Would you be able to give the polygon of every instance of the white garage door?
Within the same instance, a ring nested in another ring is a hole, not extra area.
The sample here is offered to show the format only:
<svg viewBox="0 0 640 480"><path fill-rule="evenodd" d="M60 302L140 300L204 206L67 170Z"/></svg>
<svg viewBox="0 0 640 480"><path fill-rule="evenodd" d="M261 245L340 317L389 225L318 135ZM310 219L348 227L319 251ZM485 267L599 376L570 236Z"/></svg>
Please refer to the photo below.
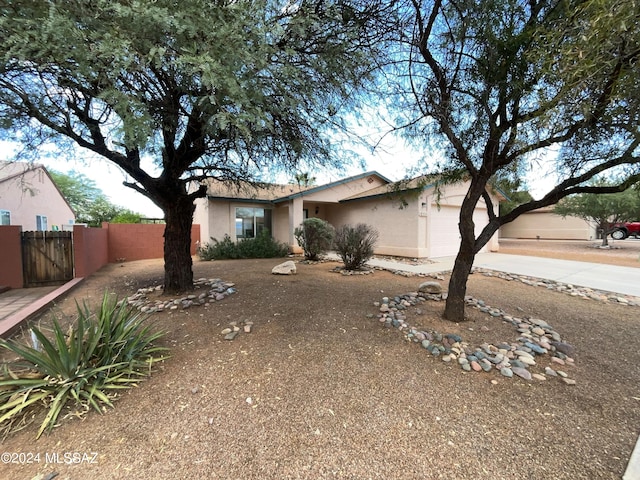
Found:
<svg viewBox="0 0 640 480"><path fill-rule="evenodd" d="M459 215L459 207L441 206L439 210L436 205L433 205L431 211L431 218L428 222L428 229L430 252L430 257L434 258L448 256L455 256L458 252L460 244L460 235L458 227ZM486 209L477 208L474 214L475 232L477 236L488 222L487 217ZM480 251L486 251L486 246Z"/></svg>

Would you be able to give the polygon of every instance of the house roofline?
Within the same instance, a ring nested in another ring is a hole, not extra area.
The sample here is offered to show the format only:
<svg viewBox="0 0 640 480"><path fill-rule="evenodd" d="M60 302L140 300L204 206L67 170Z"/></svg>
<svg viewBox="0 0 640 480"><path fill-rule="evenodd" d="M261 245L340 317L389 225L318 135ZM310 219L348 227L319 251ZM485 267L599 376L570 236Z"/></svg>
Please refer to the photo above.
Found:
<svg viewBox="0 0 640 480"><path fill-rule="evenodd" d="M51 175L45 166L41 164L24 164L29 167L21 172L0 179L0 183L14 179L23 176L27 173L37 171L38 169L42 169L49 179L63 200L72 212L75 217L77 214L53 179ZM8 163L23 163L25 162L5 162Z"/></svg>
<svg viewBox="0 0 640 480"><path fill-rule="evenodd" d="M221 196L211 195L207 195L207 199L226 201L232 201L238 203L246 203L267 204L272 205L275 201L264 199L257 199L237 197Z"/></svg>
<svg viewBox="0 0 640 480"><path fill-rule="evenodd" d="M361 196L354 198L340 199L338 203L346 203L379 198L389 198L398 197L404 193L409 192L422 191L428 188L433 186L433 184L420 187L416 187L389 191L365 196Z"/></svg>
<svg viewBox="0 0 640 480"><path fill-rule="evenodd" d="M340 185L374 175L378 177L387 183L392 183L392 181L375 171L370 171L332 182L293 194L274 199L272 203L279 203L318 192Z"/></svg>

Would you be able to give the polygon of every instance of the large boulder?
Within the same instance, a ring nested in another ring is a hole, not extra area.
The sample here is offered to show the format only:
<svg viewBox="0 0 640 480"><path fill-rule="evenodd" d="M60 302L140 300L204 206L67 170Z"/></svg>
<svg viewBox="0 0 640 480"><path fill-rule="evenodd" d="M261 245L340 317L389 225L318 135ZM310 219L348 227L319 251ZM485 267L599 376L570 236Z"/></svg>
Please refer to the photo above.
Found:
<svg viewBox="0 0 640 480"><path fill-rule="evenodd" d="M295 262L291 261L287 261L275 266L272 270L272 274L285 275L291 275L297 273Z"/></svg>
<svg viewBox="0 0 640 480"><path fill-rule="evenodd" d="M442 287L440 283L435 281L429 281L421 283L418 289L421 293L435 294L442 294Z"/></svg>

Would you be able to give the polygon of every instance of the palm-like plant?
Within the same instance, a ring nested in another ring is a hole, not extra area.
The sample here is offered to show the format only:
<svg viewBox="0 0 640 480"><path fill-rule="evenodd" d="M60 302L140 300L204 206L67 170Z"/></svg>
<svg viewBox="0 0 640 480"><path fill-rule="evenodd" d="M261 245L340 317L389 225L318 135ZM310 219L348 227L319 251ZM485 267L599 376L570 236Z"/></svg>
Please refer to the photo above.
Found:
<svg viewBox="0 0 640 480"><path fill-rule="evenodd" d="M105 294L99 307L94 314L86 304L77 305L78 318L75 325L71 325L66 335L57 319L53 320L51 340L40 329L32 328L33 346L22 344L13 340L0 340L0 346L22 357L18 361L3 365L0 374L0 428L5 434L26 425L41 405L48 411L37 433L39 438L45 430L52 430L64 407L73 404L82 414L92 408L101 413L108 406L113 406L112 401L118 390L132 387L143 377L149 374L154 363L165 358L166 349L152 344L164 334L152 331L150 325L145 325L146 317L127 305Z"/></svg>

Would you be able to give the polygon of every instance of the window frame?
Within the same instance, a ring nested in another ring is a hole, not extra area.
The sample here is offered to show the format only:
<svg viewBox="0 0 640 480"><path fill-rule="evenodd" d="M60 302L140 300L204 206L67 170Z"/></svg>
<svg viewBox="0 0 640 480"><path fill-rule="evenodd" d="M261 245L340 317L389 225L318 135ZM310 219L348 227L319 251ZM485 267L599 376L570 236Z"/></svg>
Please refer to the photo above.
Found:
<svg viewBox="0 0 640 480"><path fill-rule="evenodd" d="M259 206L235 206L234 214L234 233L236 241L244 239L252 239L257 237L265 229L272 233L273 217L273 209ZM239 211L243 210L245 214L250 212L252 215L239 216ZM251 230L251 236L246 234ZM246 228L250 225L251 228Z"/></svg>
<svg viewBox="0 0 640 480"><path fill-rule="evenodd" d="M48 219L46 215L41 215L37 214L36 217L36 231L48 231Z"/></svg>
<svg viewBox="0 0 640 480"><path fill-rule="evenodd" d="M0 225L11 225L11 213L9 210L1 209L0 210ZM9 219L8 220L8 223L4 223L3 219L5 218Z"/></svg>

